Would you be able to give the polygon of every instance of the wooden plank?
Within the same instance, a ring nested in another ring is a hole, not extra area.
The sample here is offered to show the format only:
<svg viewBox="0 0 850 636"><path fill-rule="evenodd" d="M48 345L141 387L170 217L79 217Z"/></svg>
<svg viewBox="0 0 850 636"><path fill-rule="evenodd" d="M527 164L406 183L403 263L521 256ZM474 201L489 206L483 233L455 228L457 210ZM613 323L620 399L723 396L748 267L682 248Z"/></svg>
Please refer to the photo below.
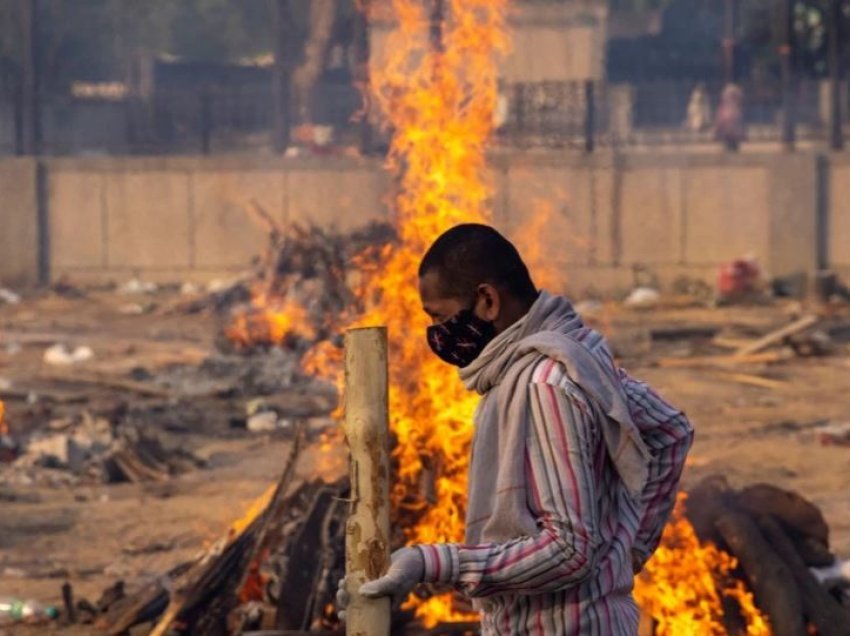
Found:
<svg viewBox="0 0 850 636"><path fill-rule="evenodd" d="M172 398L179 395L171 389L146 382L141 382L128 379L112 377L98 374L89 374L76 370L67 372L55 371L41 372L37 379L52 382L75 385L97 386L107 389L122 390L149 397Z"/></svg>
<svg viewBox="0 0 850 636"><path fill-rule="evenodd" d="M720 356L698 356L682 358L662 358L656 361L656 365L662 368L678 368L724 366L738 367L743 364L761 364L778 362L789 358L792 354L788 351L783 350L751 354L746 356L730 355Z"/></svg>
<svg viewBox="0 0 850 636"><path fill-rule="evenodd" d="M718 335L711 340L711 344L717 347L726 349L737 350L749 345L755 342L752 338L738 338L730 336Z"/></svg>
<svg viewBox="0 0 850 636"><path fill-rule="evenodd" d="M771 346L780 342L786 338L801 332L817 324L820 319L817 315L807 315L789 324L775 330L769 333L755 341L739 348L735 353L735 357L745 357L759 352Z"/></svg>
<svg viewBox="0 0 850 636"><path fill-rule="evenodd" d="M775 390L783 389L789 387L790 383L786 381L767 378L760 376L751 374L728 372L721 370L711 370L713 376L726 380L757 387Z"/></svg>

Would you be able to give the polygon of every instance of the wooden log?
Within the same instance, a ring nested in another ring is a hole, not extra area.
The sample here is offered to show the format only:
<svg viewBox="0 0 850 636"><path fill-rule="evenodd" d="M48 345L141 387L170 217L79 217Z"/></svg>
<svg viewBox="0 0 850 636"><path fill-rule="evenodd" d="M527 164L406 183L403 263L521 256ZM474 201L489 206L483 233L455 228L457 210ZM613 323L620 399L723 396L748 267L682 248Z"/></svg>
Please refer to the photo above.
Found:
<svg viewBox="0 0 850 636"><path fill-rule="evenodd" d="M345 410L344 429L350 449L351 508L346 527L346 586L351 599L346 611L346 633L350 635L388 636L390 632L390 598L368 599L359 595L359 588L365 581L377 579L385 573L389 565L389 487L387 334L385 327L349 330L345 337Z"/></svg>
<svg viewBox="0 0 850 636"><path fill-rule="evenodd" d="M294 439L282 473L267 509L263 512L264 518L257 533L257 537L249 557L249 564L257 560L262 553L271 549L270 542L273 536L277 539L283 518L284 509L291 484L294 478L297 464L306 435L306 428L303 421L296 426ZM245 583L249 573L247 567L241 577L237 589L242 589Z"/></svg>
<svg viewBox="0 0 850 636"><path fill-rule="evenodd" d="M710 370L711 375L719 379L752 386L774 390L778 390L786 388L790 386L789 382L782 380L778 380L752 374L730 372L725 370Z"/></svg>
<svg viewBox="0 0 850 636"><path fill-rule="evenodd" d="M810 566L826 567L834 561L828 549L829 543L829 527L819 508L796 493L782 489L770 484L752 484L735 494L735 504L737 508L755 517L762 515L770 515L779 521L797 545L807 539L811 539L821 546L821 558L813 562L806 562Z"/></svg>
<svg viewBox="0 0 850 636"><path fill-rule="evenodd" d="M742 356L737 354L733 355L695 356L687 357L661 358L656 363L660 368L705 367L739 367L743 364L761 364L779 362L793 355L782 351L770 351Z"/></svg>
<svg viewBox="0 0 850 636"><path fill-rule="evenodd" d="M699 539L704 542L708 541L719 543L722 539L715 526L715 522L718 518L732 509L733 492L726 478L721 475L711 475L704 478L688 491L685 506L686 515L693 527Z"/></svg>
<svg viewBox="0 0 850 636"><path fill-rule="evenodd" d="M77 622L76 608L74 604L73 586L67 581L62 586L62 594L66 623L73 624Z"/></svg>
<svg viewBox="0 0 850 636"><path fill-rule="evenodd" d="M303 427L297 431L295 440L271 500L267 506L239 535L219 541L212 550L208 558L188 573L176 588L165 611L149 636L162 636L167 633L172 623L180 617L189 625L191 633L202 633L199 627L195 632L195 622L204 619L214 622L218 619L209 608L213 601L219 600L224 607L236 603L236 596L245 579L245 574L251 561L258 557L257 546L266 544L269 528L273 521L279 517L285 501L285 494L293 477L304 435Z"/></svg>
<svg viewBox="0 0 850 636"><path fill-rule="evenodd" d="M40 373L37 379L58 383L75 385L96 386L104 388L131 392L145 397L171 398L178 397L178 393L171 389L150 383L108 376L101 374L86 374L78 369L70 372L53 371Z"/></svg>
<svg viewBox="0 0 850 636"><path fill-rule="evenodd" d="M791 323L773 331L753 342L741 347L736 351L735 355L739 357L743 357L758 353L766 348L783 340L788 337L801 332L813 326L819 321L819 317L814 315L807 315Z"/></svg>
<svg viewBox="0 0 850 636"><path fill-rule="evenodd" d="M807 566L780 524L770 515L762 515L757 518L758 525L770 545L790 569L798 585L805 614L809 621L815 625L820 636L846 636L850 627L850 612L841 607L829 593L823 589Z"/></svg>
<svg viewBox="0 0 850 636"><path fill-rule="evenodd" d="M806 633L802 602L792 573L789 568L764 539L758 526L748 515L736 512L727 512L716 520L715 525L731 551L739 560L754 591L758 606L767 616L773 629L774 636L798 636Z"/></svg>
<svg viewBox="0 0 850 636"><path fill-rule="evenodd" d="M720 334L711 339L711 344L717 347L727 349L737 350L743 347L748 346L754 342L754 340L747 338L734 337Z"/></svg>
<svg viewBox="0 0 850 636"><path fill-rule="evenodd" d="M321 573L321 559L328 548L321 544L323 522L334 503L334 497L338 494L333 488L326 486L318 489L308 509L304 514L305 521L292 538L286 561L286 568L283 573L281 590L277 608L276 627L290 630L309 629L314 607L318 578Z"/></svg>

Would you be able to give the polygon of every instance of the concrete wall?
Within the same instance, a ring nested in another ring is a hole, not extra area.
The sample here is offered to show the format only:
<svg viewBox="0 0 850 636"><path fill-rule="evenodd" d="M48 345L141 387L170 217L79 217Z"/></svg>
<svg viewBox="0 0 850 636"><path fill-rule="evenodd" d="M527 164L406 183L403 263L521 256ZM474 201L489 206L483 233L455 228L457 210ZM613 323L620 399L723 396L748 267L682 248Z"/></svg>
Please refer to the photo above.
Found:
<svg viewBox="0 0 850 636"><path fill-rule="evenodd" d="M830 168L826 187L825 212L825 221L826 229L825 246L830 266L845 277L846 282L850 277L850 159L842 155L835 155L828 160Z"/></svg>
<svg viewBox="0 0 850 636"><path fill-rule="evenodd" d="M155 159L63 159L50 161L48 184L51 236L51 264L53 276L66 274L85 279L119 278L136 275L156 279L209 278L245 267L265 247L266 231L250 210L252 203L258 204L278 222L313 222L329 228L349 229L374 219L386 219L388 212L383 202L389 179L376 163L344 159L305 161L230 159L159 158Z"/></svg>
<svg viewBox="0 0 850 636"><path fill-rule="evenodd" d="M27 286L37 284L39 275L39 247L38 214L36 190L36 162L31 159L5 159L0 162L0 284L19 286Z"/></svg>
<svg viewBox="0 0 850 636"><path fill-rule="evenodd" d="M774 277L817 268L820 217L831 266L850 274L850 160L805 154L727 155L716 154L664 155L597 153L590 157L554 152L497 154L492 158L493 222L516 240L542 286L569 289L574 293L623 291L635 284L636 271L666 287L681 275L713 281L719 263L751 253ZM79 281L125 280L133 275L153 280L205 280L243 270L265 246L266 233L247 211L254 200L280 222L298 221L345 229L390 217L386 202L392 182L378 161L347 158L295 159L209 157L205 158L154 158L52 159L44 162L43 208L48 211L47 261L52 279L66 274ZM18 284L35 282L39 271L35 164L30 161L0 161L0 207L4 224L0 236L0 282Z"/></svg>
<svg viewBox="0 0 850 636"><path fill-rule="evenodd" d="M522 243L527 239L525 230L541 215L547 216L536 238L544 264L537 268L545 276L545 263L556 262L555 270L565 272L568 285L573 289L622 290L636 283L636 271L666 287L683 275L713 282L719 264L741 256L754 255L770 275L779 276L817 268L816 213L816 162L813 156L759 155L678 155L658 156L610 154L584 158L514 156L502 158L496 178L501 185L495 220Z"/></svg>

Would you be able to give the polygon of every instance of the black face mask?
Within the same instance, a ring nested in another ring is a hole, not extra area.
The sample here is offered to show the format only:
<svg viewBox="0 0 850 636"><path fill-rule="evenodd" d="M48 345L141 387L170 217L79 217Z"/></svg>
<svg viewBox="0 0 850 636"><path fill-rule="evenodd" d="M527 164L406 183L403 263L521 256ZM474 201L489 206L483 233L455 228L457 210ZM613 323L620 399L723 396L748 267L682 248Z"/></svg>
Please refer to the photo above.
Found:
<svg viewBox="0 0 850 636"><path fill-rule="evenodd" d="M460 367L466 367L475 360L495 335L495 328L493 324L476 316L471 309L466 309L459 312L444 322L429 326L427 330L427 338L429 346L435 354L447 363Z"/></svg>

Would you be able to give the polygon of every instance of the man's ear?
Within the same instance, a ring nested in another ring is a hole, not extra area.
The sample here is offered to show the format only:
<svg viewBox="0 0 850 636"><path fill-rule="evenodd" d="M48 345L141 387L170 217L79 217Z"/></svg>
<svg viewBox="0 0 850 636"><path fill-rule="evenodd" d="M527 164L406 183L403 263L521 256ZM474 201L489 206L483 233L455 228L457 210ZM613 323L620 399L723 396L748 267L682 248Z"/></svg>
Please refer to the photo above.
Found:
<svg viewBox="0 0 850 636"><path fill-rule="evenodd" d="M490 322L495 322L500 316L502 300L498 289L492 285L487 283L483 283L477 287L477 298L474 311L479 317Z"/></svg>

